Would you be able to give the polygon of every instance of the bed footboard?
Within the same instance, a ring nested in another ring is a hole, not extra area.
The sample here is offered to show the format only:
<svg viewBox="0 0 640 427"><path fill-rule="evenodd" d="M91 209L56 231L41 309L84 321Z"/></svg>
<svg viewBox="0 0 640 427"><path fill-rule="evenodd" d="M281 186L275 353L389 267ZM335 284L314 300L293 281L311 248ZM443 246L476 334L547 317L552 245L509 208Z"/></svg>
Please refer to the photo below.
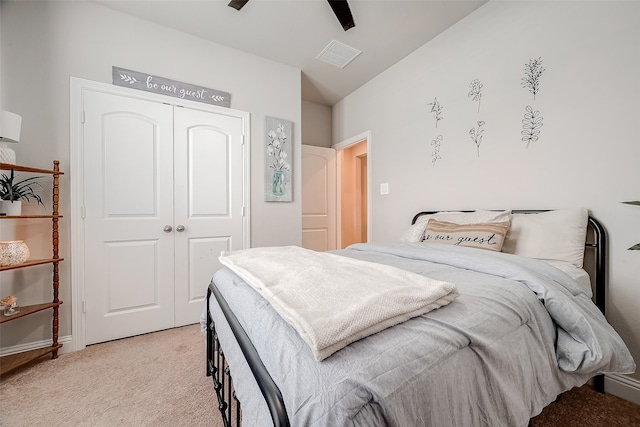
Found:
<svg viewBox="0 0 640 427"><path fill-rule="evenodd" d="M207 294L206 307L207 318L206 331L207 363L206 370L207 376L212 376L215 390L218 400L218 407L221 412L225 427L240 426L241 418L241 411L240 402L236 399L228 366L215 331L215 324L210 313L210 300L211 294L215 297L227 321L264 397L272 417L274 427L289 427L290 425L283 399L279 389L270 376L253 345L213 281L209 285ZM231 423L235 418L235 424Z"/></svg>
<svg viewBox="0 0 640 427"><path fill-rule="evenodd" d="M239 401L237 400L233 386L229 368L217 337L214 323L209 315L207 321L207 363L206 370L207 376L211 376L213 381L213 386L217 396L218 406L225 427L239 427L241 424L241 413Z"/></svg>

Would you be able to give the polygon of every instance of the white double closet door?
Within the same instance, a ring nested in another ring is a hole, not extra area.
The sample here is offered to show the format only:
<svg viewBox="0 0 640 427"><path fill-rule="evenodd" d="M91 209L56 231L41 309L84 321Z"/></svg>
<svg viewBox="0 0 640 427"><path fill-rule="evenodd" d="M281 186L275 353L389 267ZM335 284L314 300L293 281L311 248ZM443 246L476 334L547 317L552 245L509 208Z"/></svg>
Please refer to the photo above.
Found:
<svg viewBox="0 0 640 427"><path fill-rule="evenodd" d="M218 258L221 251L242 249L244 245L244 165L243 117L193 109L97 91L85 91L83 97L83 150L85 343L90 344L198 322L203 308L207 287L214 272L221 267Z"/></svg>

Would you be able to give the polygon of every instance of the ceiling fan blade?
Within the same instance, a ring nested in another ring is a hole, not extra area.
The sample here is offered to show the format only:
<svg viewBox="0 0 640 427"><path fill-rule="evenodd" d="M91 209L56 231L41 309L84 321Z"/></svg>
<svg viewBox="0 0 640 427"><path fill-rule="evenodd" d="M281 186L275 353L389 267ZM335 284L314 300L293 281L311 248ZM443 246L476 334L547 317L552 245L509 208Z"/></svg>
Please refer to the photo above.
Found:
<svg viewBox="0 0 640 427"><path fill-rule="evenodd" d="M356 26L349 6L347 0L327 0L334 12L337 18L345 31Z"/></svg>
<svg viewBox="0 0 640 427"><path fill-rule="evenodd" d="M242 9L249 0L231 0L228 5L229 6L239 11L240 10Z"/></svg>

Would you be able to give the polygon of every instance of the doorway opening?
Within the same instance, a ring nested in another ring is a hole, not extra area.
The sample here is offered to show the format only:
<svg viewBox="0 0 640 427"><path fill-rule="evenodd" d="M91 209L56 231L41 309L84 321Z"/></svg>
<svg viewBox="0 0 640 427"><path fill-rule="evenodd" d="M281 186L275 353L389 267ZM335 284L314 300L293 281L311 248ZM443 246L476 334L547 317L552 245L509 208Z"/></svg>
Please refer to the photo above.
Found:
<svg viewBox="0 0 640 427"><path fill-rule="evenodd" d="M369 241L369 225L368 216L369 212L368 181L368 135L362 135L334 146L337 150L338 188L338 248L344 248L355 243L364 243Z"/></svg>

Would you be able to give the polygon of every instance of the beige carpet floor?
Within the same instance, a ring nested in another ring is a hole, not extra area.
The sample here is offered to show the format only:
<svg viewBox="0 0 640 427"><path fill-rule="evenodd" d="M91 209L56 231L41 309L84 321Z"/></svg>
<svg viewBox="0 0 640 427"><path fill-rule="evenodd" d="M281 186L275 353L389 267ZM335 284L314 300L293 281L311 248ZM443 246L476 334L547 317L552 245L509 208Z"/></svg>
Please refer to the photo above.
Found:
<svg viewBox="0 0 640 427"><path fill-rule="evenodd" d="M188 326L91 346L81 351L62 355L56 360L44 360L19 369L3 377L0 382L0 427L42 426L54 427L177 426L196 427L201 426L222 427L211 379L205 375L204 339L197 325ZM565 393L559 401L548 406L542 414L532 420L531 427L629 427L640 426L640 407L610 394L598 394L587 385Z"/></svg>
<svg viewBox="0 0 640 427"><path fill-rule="evenodd" d="M47 359L18 370L2 378L0 385L0 427L41 426L64 427L87 426L95 427L136 426L202 426L217 427L222 425L217 407L211 378L205 376L205 345L198 324L95 345L80 351L61 355L55 360Z"/></svg>

